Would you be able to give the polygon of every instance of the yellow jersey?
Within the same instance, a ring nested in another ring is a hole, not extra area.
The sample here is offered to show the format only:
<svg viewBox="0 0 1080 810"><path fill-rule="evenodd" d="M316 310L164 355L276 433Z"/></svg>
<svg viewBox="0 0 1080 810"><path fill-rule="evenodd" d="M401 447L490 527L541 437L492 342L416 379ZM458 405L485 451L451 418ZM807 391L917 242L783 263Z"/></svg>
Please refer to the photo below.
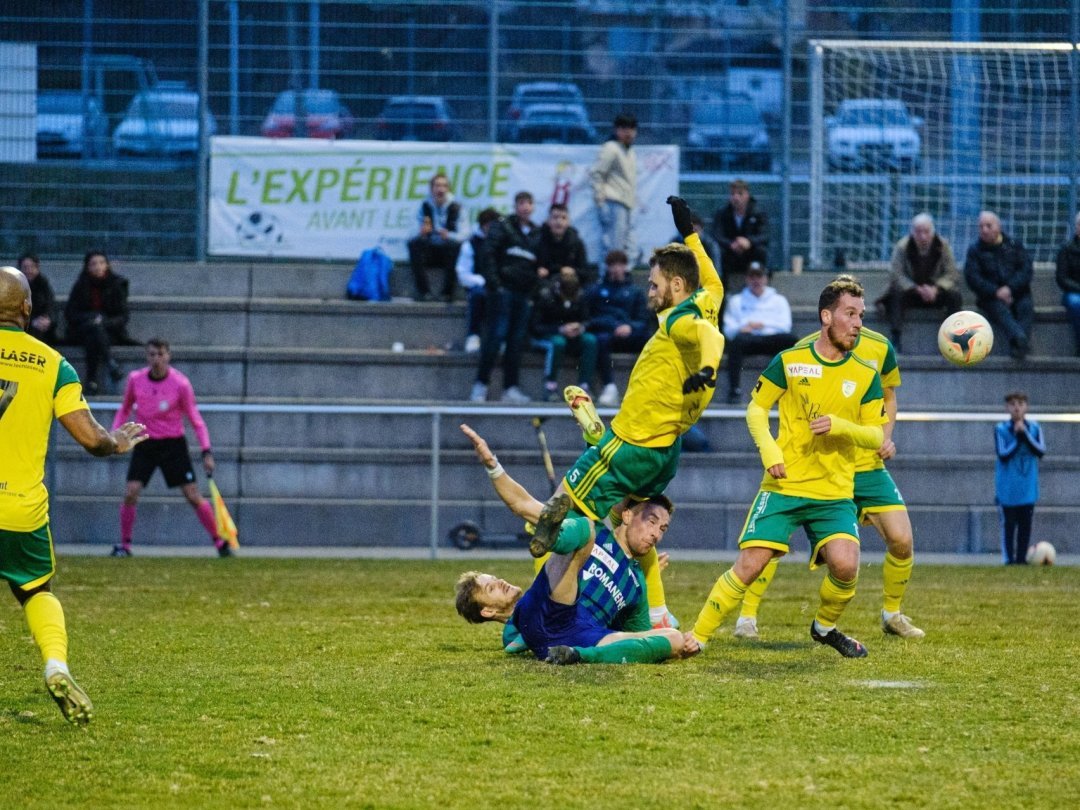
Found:
<svg viewBox="0 0 1080 810"><path fill-rule="evenodd" d="M859 358L876 369L880 375L882 387L886 389L897 388L902 384L894 347L886 336L879 332L863 327L852 352ZM885 464L875 450L860 447L856 449L856 472L870 471L884 468ZM800 346L812 344L821 335L819 331L802 338L796 345Z"/></svg>
<svg viewBox="0 0 1080 810"><path fill-rule="evenodd" d="M620 409L612 421L611 429L623 441L643 447L669 447L696 422L711 400L714 387L683 395L682 388L686 378L707 366L718 371L724 344L718 321L723 295L723 285L697 234L693 234L684 240L694 253L698 264L701 286L685 301L658 314L659 327L643 348L633 368Z"/></svg>
<svg viewBox="0 0 1080 810"><path fill-rule="evenodd" d="M818 356L812 344L793 347L776 355L759 378L752 394L752 401L766 411L778 402L780 424L777 443L782 453L787 478L775 479L766 471L761 486L763 490L818 500L852 498L857 446L848 438L829 434L818 436L811 432L809 423L820 416L834 416L865 427L887 423L880 377L876 370L850 352L838 361L827 361Z"/></svg>
<svg viewBox="0 0 1080 810"><path fill-rule="evenodd" d="M0 529L23 532L35 531L48 521L48 493L44 483L45 462L52 420L87 407L77 373L62 355L42 342L13 327L0 327L0 469Z"/></svg>

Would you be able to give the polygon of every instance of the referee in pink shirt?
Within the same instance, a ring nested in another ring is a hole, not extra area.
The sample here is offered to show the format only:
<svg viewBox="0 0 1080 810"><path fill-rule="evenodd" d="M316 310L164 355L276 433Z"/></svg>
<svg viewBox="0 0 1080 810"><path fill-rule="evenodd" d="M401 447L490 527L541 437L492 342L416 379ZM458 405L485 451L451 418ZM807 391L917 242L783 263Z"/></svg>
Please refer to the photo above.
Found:
<svg viewBox="0 0 1080 810"><path fill-rule="evenodd" d="M180 487L221 557L232 556L228 543L217 535L212 505L200 495L184 431L184 416L192 426L201 448L203 465L207 475L212 475L215 468L208 430L197 408L192 385L185 375L170 366L171 356L168 342L160 338L152 338L145 344L148 367L131 372L127 379L123 401L114 420L114 429L135 415L145 425L149 438L134 448L129 465L125 496L120 511L121 542L113 548L112 557L131 557L131 546L139 497L156 469L160 467L168 488Z"/></svg>

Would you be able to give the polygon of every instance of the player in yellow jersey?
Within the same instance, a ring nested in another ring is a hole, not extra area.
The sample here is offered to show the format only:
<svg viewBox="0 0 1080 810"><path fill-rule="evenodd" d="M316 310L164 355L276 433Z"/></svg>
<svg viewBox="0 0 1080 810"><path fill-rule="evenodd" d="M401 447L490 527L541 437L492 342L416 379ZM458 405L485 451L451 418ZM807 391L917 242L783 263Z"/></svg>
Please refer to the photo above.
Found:
<svg viewBox="0 0 1080 810"><path fill-rule="evenodd" d="M897 407L896 390L901 382L894 346L883 334L864 327L852 351L857 357L877 369L881 378L888 421L883 427L884 440L877 450L858 448L854 484L854 499L861 523L873 525L885 542L886 552L883 568L883 603L881 619L884 634L911 639L926 636L900 609L913 567L913 534L910 519L902 495L885 466L885 461L895 456L896 448L892 438L896 420ZM750 585L744 598L734 635L741 638L758 639L757 612L761 599L774 577L779 558L773 558L759 577ZM797 346L811 344L821 336L819 331L799 340Z"/></svg>
<svg viewBox="0 0 1080 810"><path fill-rule="evenodd" d="M828 284L819 297L820 336L812 343L787 349L774 357L757 382L747 412L747 423L765 468L761 488L750 509L740 537L740 552L735 564L718 579L698 617L692 633L703 646L773 558L788 552L791 533L802 526L811 544L810 568L825 563L829 571L820 588L820 604L810 630L813 640L831 646L846 657L865 657L866 647L841 632L835 624L855 592L859 561L858 513L852 500L857 448L877 449L882 445L887 417L879 372L850 353L860 336L865 305L861 285L845 278ZM778 403L780 426L776 440L769 431L769 408Z"/></svg>
<svg viewBox="0 0 1080 810"><path fill-rule="evenodd" d="M0 459L0 574L24 610L31 633L43 656L47 689L68 721L85 725L94 715L91 700L70 675L67 660L68 641L63 610L50 588L55 569L55 559L49 526L48 494L43 481L46 453L54 416L81 446L97 457L124 453L146 437L143 424L127 423L110 433L93 418L83 397L81 383L73 368L57 351L25 333L31 310L31 293L25 276L13 267L0 267Z"/></svg>
<svg viewBox="0 0 1080 810"><path fill-rule="evenodd" d="M620 409L597 444L588 448L571 468L542 510L529 551L538 558L553 548L561 523L571 509L597 521L628 496L644 499L661 494L677 472L682 434L695 424L714 392L724 339L718 327L718 315L723 298L723 283L693 228L691 211L683 199L668 197L676 227L686 244L673 243L654 250L650 263L648 305L658 316L659 326L635 362Z"/></svg>

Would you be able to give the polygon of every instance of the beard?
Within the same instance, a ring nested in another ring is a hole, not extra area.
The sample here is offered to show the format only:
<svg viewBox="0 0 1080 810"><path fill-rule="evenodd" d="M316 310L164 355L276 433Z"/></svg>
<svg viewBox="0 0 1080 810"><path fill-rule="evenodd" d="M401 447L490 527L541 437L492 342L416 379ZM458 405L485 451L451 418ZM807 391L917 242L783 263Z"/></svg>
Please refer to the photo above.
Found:
<svg viewBox="0 0 1080 810"><path fill-rule="evenodd" d="M826 336L829 341L834 347L843 352L849 352L855 347L856 338L850 336L846 333L833 325L829 325L826 329Z"/></svg>
<svg viewBox="0 0 1080 810"><path fill-rule="evenodd" d="M673 306L674 302L670 290L663 293L648 297L647 302L648 308L654 312L661 312Z"/></svg>

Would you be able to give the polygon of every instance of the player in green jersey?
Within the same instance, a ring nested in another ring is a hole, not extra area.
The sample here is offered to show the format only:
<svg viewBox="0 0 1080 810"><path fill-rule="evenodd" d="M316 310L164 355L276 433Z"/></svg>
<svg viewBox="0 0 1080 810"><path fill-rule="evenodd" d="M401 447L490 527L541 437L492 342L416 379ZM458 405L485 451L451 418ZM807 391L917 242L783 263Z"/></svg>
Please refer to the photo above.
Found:
<svg viewBox="0 0 1080 810"><path fill-rule="evenodd" d="M777 355L759 378L746 412L748 428L759 449L765 471L760 490L751 507L740 538L740 553L734 565L717 580L692 630L700 645L707 642L727 614L739 605L749 585L760 576L770 559L788 552L790 536L796 528L803 527L811 543L810 567L825 563L829 571L820 588L820 604L811 627L811 637L848 657L865 657L865 646L840 632L835 623L854 594L859 564L858 516L852 497L857 448L879 448L884 436L881 425L887 422L880 377L875 369L850 353L859 337L865 305L861 286L847 279L827 284L818 301L821 335L812 344L794 347ZM778 404L780 427L776 440L769 431L768 412L774 403Z"/></svg>
<svg viewBox="0 0 1080 810"><path fill-rule="evenodd" d="M46 688L70 723L86 724L94 716L91 700L70 675L67 658L68 639L62 605L50 590L55 568L55 558L49 524L48 494L44 484L44 467L53 417L93 456L106 456L127 452L146 437L144 425L129 422L110 432L94 419L82 394L80 380L71 365L58 352L25 332L31 313L31 292L25 276L13 267L0 267L0 459L0 574L24 610L29 628L44 660Z"/></svg>

